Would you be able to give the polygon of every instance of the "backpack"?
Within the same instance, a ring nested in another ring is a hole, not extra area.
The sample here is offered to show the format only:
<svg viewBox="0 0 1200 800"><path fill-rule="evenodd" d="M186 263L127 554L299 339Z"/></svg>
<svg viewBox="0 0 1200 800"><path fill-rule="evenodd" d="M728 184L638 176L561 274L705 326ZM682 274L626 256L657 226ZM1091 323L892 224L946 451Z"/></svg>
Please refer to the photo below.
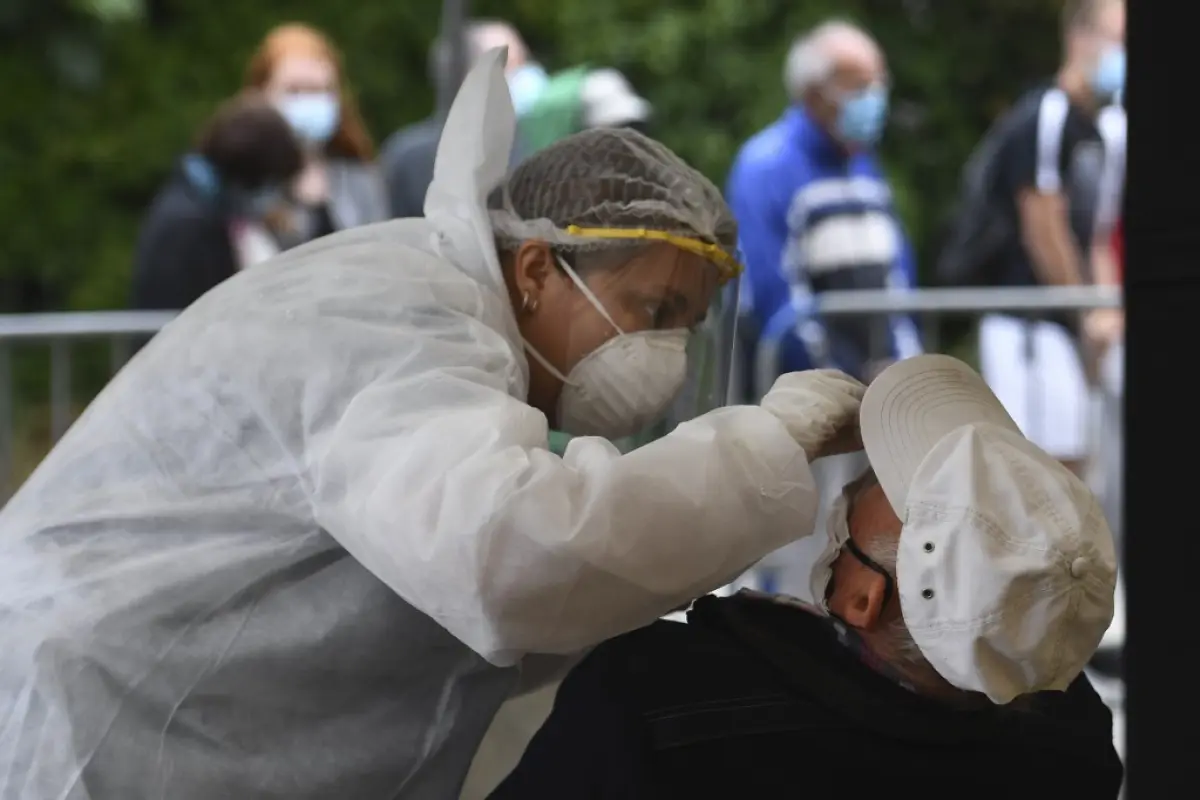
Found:
<svg viewBox="0 0 1200 800"><path fill-rule="evenodd" d="M1008 209L1001 205L996 188L998 162L1008 129L1003 120L987 133L964 166L959 200L945 221L934 272L937 283L944 286L994 286L1001 283L1005 252L1019 232Z"/></svg>

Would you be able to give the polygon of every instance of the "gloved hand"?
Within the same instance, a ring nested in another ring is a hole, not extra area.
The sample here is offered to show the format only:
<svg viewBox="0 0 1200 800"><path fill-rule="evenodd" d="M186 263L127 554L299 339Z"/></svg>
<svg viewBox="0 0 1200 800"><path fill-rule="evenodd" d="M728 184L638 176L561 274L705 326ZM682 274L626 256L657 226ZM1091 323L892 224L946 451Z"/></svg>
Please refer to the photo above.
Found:
<svg viewBox="0 0 1200 800"><path fill-rule="evenodd" d="M782 421L793 438L804 450L810 463L819 458L862 450L862 446L858 425L858 413L866 388L861 382L840 371L823 369L789 373L780 376L761 402L761 406Z"/></svg>

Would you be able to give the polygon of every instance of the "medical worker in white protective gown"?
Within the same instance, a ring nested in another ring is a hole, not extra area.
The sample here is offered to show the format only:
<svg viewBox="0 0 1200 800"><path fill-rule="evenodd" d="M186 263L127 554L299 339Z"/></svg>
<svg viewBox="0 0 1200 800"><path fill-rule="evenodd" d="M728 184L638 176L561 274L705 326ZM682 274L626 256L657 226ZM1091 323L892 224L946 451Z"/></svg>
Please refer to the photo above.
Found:
<svg viewBox="0 0 1200 800"><path fill-rule="evenodd" d="M688 332L706 330L708 306L728 307L717 287L734 274L735 225L716 188L665 148L631 131L592 131L552 146L504 178L515 126L499 50L470 73L448 119L424 219L392 221L323 238L237 276L206 295L155 338L107 387L0 515L0 792L2 800L392 800L453 800L491 718L515 686L527 653L571 654L651 620L730 580L769 551L810 532L817 499L808 461L838 448L855 416L863 387L834 372L786 375L760 407L717 408L624 455L611 442L658 418L688 381ZM548 424L579 435L561 458L547 450Z"/></svg>

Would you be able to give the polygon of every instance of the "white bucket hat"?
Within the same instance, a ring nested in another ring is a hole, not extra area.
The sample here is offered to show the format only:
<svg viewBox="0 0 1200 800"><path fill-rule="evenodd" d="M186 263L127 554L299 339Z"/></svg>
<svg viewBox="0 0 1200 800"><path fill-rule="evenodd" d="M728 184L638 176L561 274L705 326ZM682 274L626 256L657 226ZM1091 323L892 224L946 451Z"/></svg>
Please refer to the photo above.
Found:
<svg viewBox="0 0 1200 800"><path fill-rule="evenodd" d="M1066 689L1092 657L1113 618L1117 566L1113 538L1096 498L1076 476L1025 438L980 376L964 363L945 355L924 355L898 362L880 374L867 390L859 419L866 453L884 492L903 525L896 569L903 618L921 652L942 677L959 688L982 693L1002 705L1025 693Z"/></svg>

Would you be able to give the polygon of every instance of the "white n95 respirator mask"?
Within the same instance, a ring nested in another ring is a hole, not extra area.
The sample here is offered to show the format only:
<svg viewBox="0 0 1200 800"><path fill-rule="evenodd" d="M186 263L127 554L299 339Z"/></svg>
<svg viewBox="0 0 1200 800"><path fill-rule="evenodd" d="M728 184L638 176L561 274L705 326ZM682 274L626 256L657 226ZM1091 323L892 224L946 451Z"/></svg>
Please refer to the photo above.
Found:
<svg viewBox="0 0 1200 800"><path fill-rule="evenodd" d="M559 264L596 310L618 332L615 336L586 356L565 376L525 341L525 347L532 357L563 383L557 410L557 428L569 434L617 439L635 434L655 421L664 413L682 390L687 375L687 347L690 331L684 328L661 331L654 330L626 333L613 321L612 317L570 266L559 257Z"/></svg>

